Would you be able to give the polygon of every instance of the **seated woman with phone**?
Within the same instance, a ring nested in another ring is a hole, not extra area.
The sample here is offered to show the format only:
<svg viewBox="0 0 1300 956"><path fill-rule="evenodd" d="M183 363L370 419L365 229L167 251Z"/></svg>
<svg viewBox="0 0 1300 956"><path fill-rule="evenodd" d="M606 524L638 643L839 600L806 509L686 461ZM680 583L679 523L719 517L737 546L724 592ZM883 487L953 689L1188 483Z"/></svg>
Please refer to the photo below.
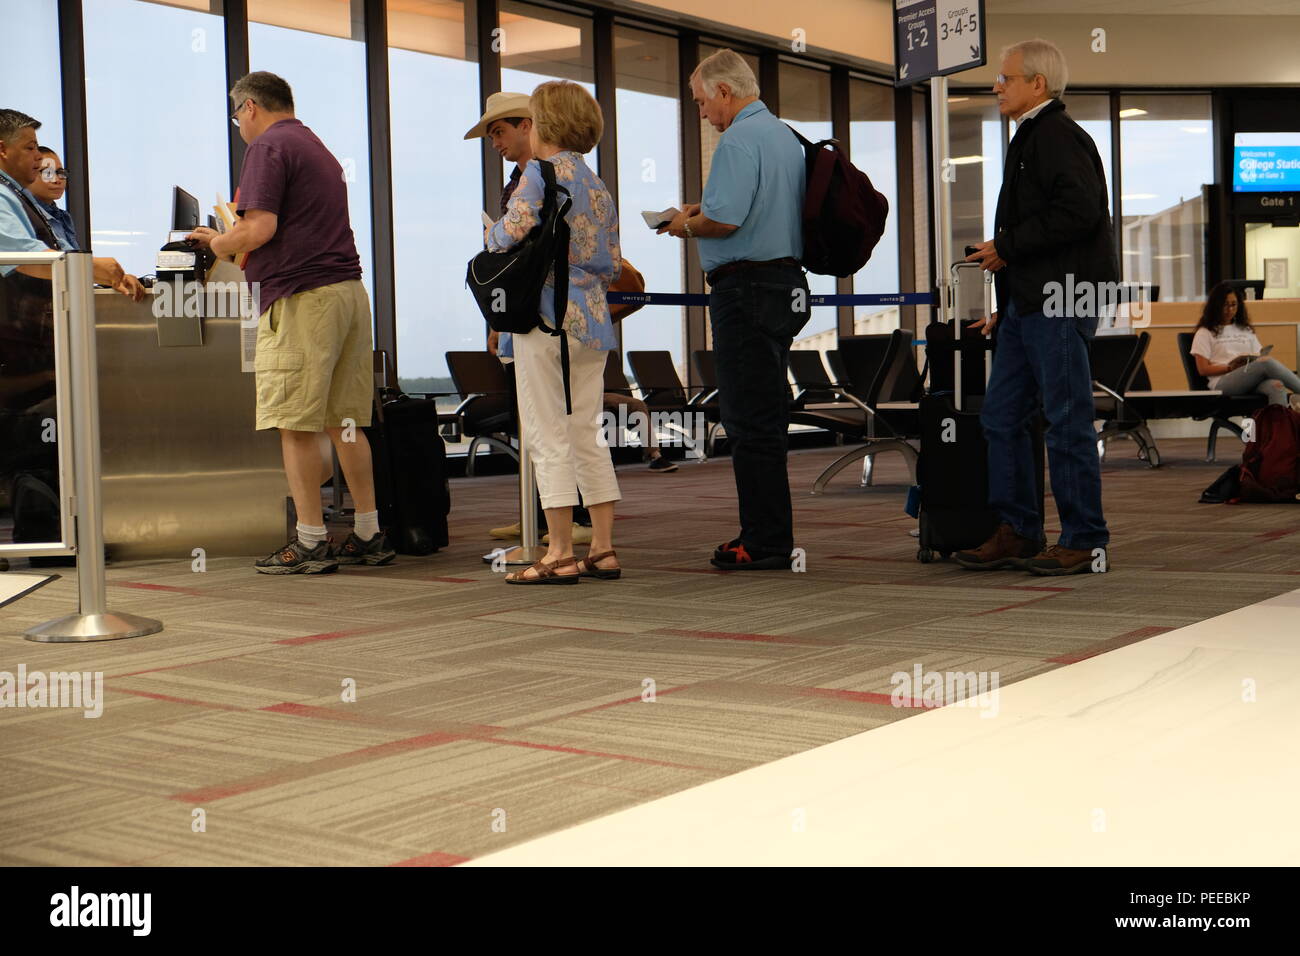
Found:
<svg viewBox="0 0 1300 956"><path fill-rule="evenodd" d="M1209 387L1229 396L1258 392L1266 396L1271 404L1288 405L1288 398L1292 407L1300 411L1300 376L1275 359L1268 357L1272 347L1262 348L1246 313L1246 307L1235 288L1227 283L1220 283L1211 290L1190 349L1195 359L1198 373L1207 377Z"/></svg>

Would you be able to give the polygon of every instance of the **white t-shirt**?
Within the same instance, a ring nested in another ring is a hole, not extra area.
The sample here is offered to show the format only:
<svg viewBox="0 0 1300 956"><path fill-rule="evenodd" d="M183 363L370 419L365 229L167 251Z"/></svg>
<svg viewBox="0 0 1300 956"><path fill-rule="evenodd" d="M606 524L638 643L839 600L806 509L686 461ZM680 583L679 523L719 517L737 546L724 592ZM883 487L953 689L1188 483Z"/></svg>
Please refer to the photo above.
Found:
<svg viewBox="0 0 1300 956"><path fill-rule="evenodd" d="M1262 347L1254 332L1238 325L1232 324L1221 327L1217 336L1206 328L1200 328L1196 331L1190 351L1194 355L1201 355L1213 364L1229 365L1233 359L1241 355L1257 355ZM1209 388L1214 389L1222 375L1208 377Z"/></svg>

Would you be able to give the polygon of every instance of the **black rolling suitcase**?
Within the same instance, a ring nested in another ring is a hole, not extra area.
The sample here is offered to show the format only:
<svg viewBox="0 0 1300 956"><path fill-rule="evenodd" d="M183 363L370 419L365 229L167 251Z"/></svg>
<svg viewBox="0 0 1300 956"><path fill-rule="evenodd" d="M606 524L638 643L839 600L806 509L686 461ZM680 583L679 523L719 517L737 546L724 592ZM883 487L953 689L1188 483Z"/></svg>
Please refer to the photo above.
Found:
<svg viewBox="0 0 1300 956"><path fill-rule="evenodd" d="M988 504L987 449L979 414L991 364L990 343L981 335L962 334L962 325L992 313L992 284L975 263L959 263L952 268L958 306L954 323L932 322L927 329L927 357L930 375L930 391L919 403L921 442L917 473L919 488L919 561L924 563L981 545L997 529L998 517ZM1032 427L1040 512L1044 509L1044 444L1040 416Z"/></svg>
<svg viewBox="0 0 1300 956"><path fill-rule="evenodd" d="M428 555L447 545L449 540L447 519L450 509L450 493L447 475L445 443L439 432L437 403L431 399L416 399L391 389L381 389L377 394L372 425L365 430L371 446L380 526L386 530L391 546L399 553L409 555Z"/></svg>

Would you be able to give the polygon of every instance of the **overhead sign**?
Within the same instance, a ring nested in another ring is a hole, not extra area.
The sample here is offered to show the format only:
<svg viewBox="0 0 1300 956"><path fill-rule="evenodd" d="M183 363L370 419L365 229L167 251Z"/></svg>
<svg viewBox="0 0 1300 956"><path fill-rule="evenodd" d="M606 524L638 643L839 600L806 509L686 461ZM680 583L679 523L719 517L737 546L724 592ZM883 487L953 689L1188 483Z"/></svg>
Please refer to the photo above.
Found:
<svg viewBox="0 0 1300 956"><path fill-rule="evenodd" d="M895 0L896 16L895 45L896 86L908 86L932 77L946 75L984 65L986 61L984 0Z"/></svg>

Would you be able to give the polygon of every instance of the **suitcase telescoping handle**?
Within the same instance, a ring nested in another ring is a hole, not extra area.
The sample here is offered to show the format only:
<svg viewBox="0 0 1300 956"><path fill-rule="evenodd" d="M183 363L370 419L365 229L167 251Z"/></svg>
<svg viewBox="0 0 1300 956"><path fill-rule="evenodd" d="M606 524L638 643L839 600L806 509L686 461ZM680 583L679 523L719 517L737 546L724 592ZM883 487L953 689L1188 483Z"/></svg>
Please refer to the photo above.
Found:
<svg viewBox="0 0 1300 956"><path fill-rule="evenodd" d="M973 312L981 312L980 317L987 318L991 316L992 304L992 273L983 271L978 263L964 261L953 264L950 271L953 294L952 318L954 339L954 405L959 412L963 406L962 367L962 319L974 317ZM985 351L985 382L986 386L991 374L991 354ZM967 255L974 251L974 247L967 247Z"/></svg>

